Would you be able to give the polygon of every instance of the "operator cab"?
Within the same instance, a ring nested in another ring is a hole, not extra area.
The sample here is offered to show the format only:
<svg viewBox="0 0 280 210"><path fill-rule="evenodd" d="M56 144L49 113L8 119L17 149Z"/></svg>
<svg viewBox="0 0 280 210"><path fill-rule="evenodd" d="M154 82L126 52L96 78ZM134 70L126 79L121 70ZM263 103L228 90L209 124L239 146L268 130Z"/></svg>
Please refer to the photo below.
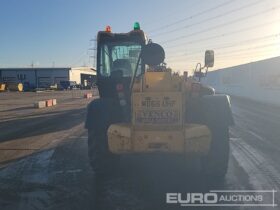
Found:
<svg viewBox="0 0 280 210"><path fill-rule="evenodd" d="M137 69L136 68L142 47L146 44L146 38L144 32L140 30L139 23L136 28L134 25L134 30L127 33L112 33L111 29L108 25L105 31L99 31L97 39L97 83L99 91L100 97L113 98L117 97L116 85L120 83L123 84L125 92L129 91L130 83L135 70L136 72L136 76L141 74L141 72L144 72L145 67L144 63L142 66L141 58Z"/></svg>

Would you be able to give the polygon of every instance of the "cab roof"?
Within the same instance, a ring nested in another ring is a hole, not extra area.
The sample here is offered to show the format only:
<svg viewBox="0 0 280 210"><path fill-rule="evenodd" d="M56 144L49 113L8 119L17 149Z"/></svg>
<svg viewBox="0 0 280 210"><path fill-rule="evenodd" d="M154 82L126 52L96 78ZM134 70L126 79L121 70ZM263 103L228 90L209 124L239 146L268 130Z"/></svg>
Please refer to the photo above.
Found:
<svg viewBox="0 0 280 210"><path fill-rule="evenodd" d="M143 45L146 44L147 39L143 31L141 30L133 30L127 33L115 33L103 31L99 31L97 37L97 41L98 43L115 42L135 42Z"/></svg>

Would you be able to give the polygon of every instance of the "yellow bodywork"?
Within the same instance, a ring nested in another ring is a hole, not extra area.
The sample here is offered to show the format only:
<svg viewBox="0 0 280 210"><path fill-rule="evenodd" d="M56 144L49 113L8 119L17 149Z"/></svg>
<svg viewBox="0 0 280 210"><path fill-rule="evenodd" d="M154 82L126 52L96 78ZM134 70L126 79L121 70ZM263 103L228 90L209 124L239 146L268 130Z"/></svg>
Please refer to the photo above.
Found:
<svg viewBox="0 0 280 210"><path fill-rule="evenodd" d="M184 129L170 130L133 130L131 124L114 124L109 127L108 131L109 147L110 151L117 154L128 153L148 153L155 152L178 153L183 153L207 155L210 145L210 132L207 126L195 124L190 124L186 125Z"/></svg>
<svg viewBox="0 0 280 210"><path fill-rule="evenodd" d="M185 102L191 98L188 93L191 86L192 81L187 81L183 78L177 75L173 75L169 70L164 72L146 72L142 79L135 82L131 99L132 109L132 122L129 124L112 124L107 131L109 148L112 153L120 154L127 153L150 153L157 152L181 154L189 154L204 155L208 154L211 142L211 133L208 127L204 125L194 124L188 124L184 122L185 116Z"/></svg>

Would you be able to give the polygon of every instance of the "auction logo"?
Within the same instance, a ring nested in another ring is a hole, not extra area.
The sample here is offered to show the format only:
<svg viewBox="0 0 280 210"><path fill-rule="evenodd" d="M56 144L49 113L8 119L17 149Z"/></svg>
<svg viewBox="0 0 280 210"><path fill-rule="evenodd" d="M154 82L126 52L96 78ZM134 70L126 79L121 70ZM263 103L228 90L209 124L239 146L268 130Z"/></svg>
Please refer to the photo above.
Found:
<svg viewBox="0 0 280 210"><path fill-rule="evenodd" d="M257 191L251 190L212 190L206 193L166 193L166 204L176 204L182 206L222 206L227 207L225 206L231 207L236 206L240 207L244 206L249 207L276 207L277 205L275 202L275 194L278 192L275 190L261 190Z"/></svg>

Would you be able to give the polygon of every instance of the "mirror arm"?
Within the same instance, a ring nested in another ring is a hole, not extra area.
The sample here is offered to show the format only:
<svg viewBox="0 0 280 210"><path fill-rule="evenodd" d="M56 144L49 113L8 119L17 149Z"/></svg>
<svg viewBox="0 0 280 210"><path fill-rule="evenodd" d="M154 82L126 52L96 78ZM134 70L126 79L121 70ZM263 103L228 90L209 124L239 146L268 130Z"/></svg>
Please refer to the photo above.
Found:
<svg viewBox="0 0 280 210"><path fill-rule="evenodd" d="M132 92L132 90L134 83L137 71L140 61L141 57L142 57L142 53L140 53L136 64L135 71L134 69L133 75L131 79L130 88L130 92Z"/></svg>
<svg viewBox="0 0 280 210"><path fill-rule="evenodd" d="M200 73L198 77L199 83L201 79L202 69L205 67L201 67L201 63L197 63L195 70L195 72L199 72ZM199 68L199 69L198 70L198 68Z"/></svg>
<svg viewBox="0 0 280 210"><path fill-rule="evenodd" d="M206 66L205 76L207 76L208 70L208 66Z"/></svg>

